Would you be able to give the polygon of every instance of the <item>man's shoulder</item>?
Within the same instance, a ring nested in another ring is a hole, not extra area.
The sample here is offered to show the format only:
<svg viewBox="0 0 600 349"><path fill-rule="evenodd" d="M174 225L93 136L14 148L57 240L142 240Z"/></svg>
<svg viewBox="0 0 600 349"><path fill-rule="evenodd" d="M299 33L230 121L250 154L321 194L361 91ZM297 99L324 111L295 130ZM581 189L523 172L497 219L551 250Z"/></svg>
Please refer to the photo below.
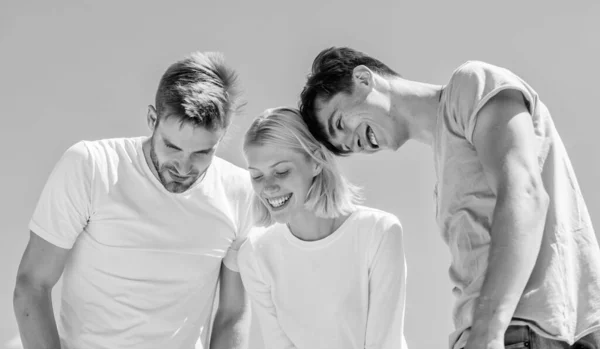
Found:
<svg viewBox="0 0 600 349"><path fill-rule="evenodd" d="M99 157L105 157L112 154L121 149L132 147L134 144L134 139L120 138L115 138L113 139L87 140L80 140L74 143L66 149L63 156L72 159L85 159L86 161L93 162L97 161Z"/></svg>
<svg viewBox="0 0 600 349"><path fill-rule="evenodd" d="M227 177L232 177L247 176L247 170L225 159L218 156L215 156L213 160L213 164L218 170L222 176Z"/></svg>
<svg viewBox="0 0 600 349"><path fill-rule="evenodd" d="M142 147L143 137L136 137L134 138L111 138L95 140L82 140L74 144L72 148L83 150L87 151L93 161L104 161L110 159L112 160L123 157L131 158L137 156L138 153L142 151Z"/></svg>
<svg viewBox="0 0 600 349"><path fill-rule="evenodd" d="M239 192L240 191L247 191L252 189L249 175L247 170L240 167L220 157L215 156L212 164L217 175L217 179L221 181L227 191Z"/></svg>
<svg viewBox="0 0 600 349"><path fill-rule="evenodd" d="M110 138L94 140L83 140L78 143L84 143L86 147L92 151L92 150L105 152L114 151L141 149L142 142L144 137L131 137L127 138Z"/></svg>
<svg viewBox="0 0 600 349"><path fill-rule="evenodd" d="M458 67L453 72L448 85L453 88L466 89L472 88L481 92L488 90L492 90L500 85L510 83L521 82L519 77L512 71L505 67L478 60L470 60L465 62Z"/></svg>
<svg viewBox="0 0 600 349"><path fill-rule="evenodd" d="M489 71L506 70L507 69L490 63L478 60L468 60L460 65L454 70L453 75L473 75L484 74Z"/></svg>

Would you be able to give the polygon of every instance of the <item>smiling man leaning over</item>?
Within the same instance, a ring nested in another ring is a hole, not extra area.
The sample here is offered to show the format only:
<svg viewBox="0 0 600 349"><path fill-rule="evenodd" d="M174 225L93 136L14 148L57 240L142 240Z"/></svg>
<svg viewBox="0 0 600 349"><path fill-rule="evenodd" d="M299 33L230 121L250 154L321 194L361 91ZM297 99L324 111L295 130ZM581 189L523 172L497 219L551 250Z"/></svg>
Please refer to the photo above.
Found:
<svg viewBox="0 0 600 349"><path fill-rule="evenodd" d="M443 238L452 253L450 276L456 301L454 312L455 332L451 335L450 344L454 349L511 348L600 348L600 251L591 221L566 150L555 128L549 112L533 88L509 70L482 62L470 61L457 68L445 86L406 80L380 61L350 48L332 48L322 51L314 60L311 73L301 96L301 112L313 135L338 155L361 152L370 153L383 149L396 150L411 138L433 147L437 180L436 190L437 220Z"/></svg>

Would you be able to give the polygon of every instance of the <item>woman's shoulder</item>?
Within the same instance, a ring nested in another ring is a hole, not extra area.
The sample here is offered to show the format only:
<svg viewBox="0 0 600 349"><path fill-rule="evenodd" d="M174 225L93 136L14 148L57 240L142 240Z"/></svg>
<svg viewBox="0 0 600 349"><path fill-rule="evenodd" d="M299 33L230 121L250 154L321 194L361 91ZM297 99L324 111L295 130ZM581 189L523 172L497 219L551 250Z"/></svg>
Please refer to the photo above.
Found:
<svg viewBox="0 0 600 349"><path fill-rule="evenodd" d="M363 206L357 206L356 210L353 214L355 220L361 223L361 225L368 225L376 227L386 228L393 225L400 225L400 221L397 216L389 212L379 209L371 207Z"/></svg>
<svg viewBox="0 0 600 349"><path fill-rule="evenodd" d="M256 227L252 229L248 236L244 245L249 245L253 250L257 250L274 244L280 239L284 233L286 228L285 224L276 223L268 227Z"/></svg>

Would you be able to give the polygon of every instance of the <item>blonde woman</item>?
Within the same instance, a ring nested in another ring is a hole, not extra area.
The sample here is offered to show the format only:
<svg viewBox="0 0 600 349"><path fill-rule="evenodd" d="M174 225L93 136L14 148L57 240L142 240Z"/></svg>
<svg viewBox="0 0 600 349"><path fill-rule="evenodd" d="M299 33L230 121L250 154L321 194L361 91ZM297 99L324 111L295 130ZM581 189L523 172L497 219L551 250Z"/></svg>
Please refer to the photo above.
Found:
<svg viewBox="0 0 600 349"><path fill-rule="evenodd" d="M239 261L242 279L258 318L266 349L347 349L356 348L399 349L406 348L403 332L406 282L406 270L400 221L393 215L373 208L356 205L359 200L358 190L339 173L332 155L312 137L297 110L286 108L269 109L253 122L245 136L244 151L255 193L254 208L262 226L269 227L259 233L251 234L240 250Z"/></svg>

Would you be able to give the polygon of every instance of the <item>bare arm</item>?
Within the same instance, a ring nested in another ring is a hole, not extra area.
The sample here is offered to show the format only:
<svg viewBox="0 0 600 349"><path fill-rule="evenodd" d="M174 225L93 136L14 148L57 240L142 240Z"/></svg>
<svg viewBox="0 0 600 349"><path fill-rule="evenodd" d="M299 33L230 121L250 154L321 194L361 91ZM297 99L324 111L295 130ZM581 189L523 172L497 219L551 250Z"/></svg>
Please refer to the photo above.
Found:
<svg viewBox="0 0 600 349"><path fill-rule="evenodd" d="M473 141L488 181L497 196L497 200L493 215L488 267L474 313L473 325L467 348L504 348L504 335L534 267L540 248L549 200L543 184L537 158L537 145L531 116L526 108L521 92L510 90L501 92L487 103L479 113Z"/></svg>
<svg viewBox="0 0 600 349"><path fill-rule="evenodd" d="M17 320L24 349L60 349L61 347L51 301L51 293L52 289L61 276L69 250L56 247L30 231L30 239L19 266L13 300L15 314Z"/></svg>
<svg viewBox="0 0 600 349"><path fill-rule="evenodd" d="M239 349L247 347L249 330L249 318L248 303L242 281L239 273L231 270L224 265L221 266L220 279L219 308L218 308L213 327L210 346L211 349Z"/></svg>

